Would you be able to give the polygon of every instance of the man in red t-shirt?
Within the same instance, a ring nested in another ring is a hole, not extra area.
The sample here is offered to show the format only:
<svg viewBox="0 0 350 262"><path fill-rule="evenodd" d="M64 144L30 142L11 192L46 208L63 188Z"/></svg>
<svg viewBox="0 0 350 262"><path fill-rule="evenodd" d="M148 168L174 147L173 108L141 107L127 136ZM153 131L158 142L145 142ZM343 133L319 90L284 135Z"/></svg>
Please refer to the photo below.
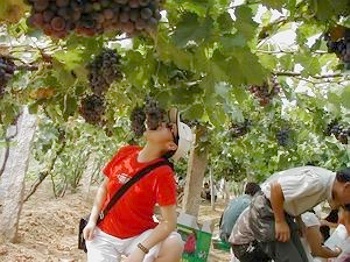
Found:
<svg viewBox="0 0 350 262"><path fill-rule="evenodd" d="M92 262L107 261L119 262L122 254L127 256L126 262L148 262L152 261L163 262L174 262L180 260L183 248L183 243L179 234L175 232L176 226L176 186L173 170L168 166L162 166L155 169L150 172L127 191L112 208L101 222L96 227L96 221L101 210L105 207L116 191L141 169L160 160L164 156L171 157L176 160L188 153L192 140L191 129L185 124L181 122L177 110L173 107L168 113L168 121L162 122L154 129L147 128L144 134L147 141L143 148L136 146L128 146L121 148L103 170L105 179L98 190L89 221L84 230L84 237L86 241L88 261ZM160 206L162 220L159 224L153 221L153 213L156 203Z"/></svg>

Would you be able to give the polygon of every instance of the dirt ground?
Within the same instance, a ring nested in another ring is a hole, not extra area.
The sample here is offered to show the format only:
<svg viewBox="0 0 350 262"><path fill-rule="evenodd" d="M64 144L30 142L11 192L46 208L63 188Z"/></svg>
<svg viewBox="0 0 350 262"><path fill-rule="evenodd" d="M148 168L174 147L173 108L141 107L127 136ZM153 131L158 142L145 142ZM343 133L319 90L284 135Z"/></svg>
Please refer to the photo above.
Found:
<svg viewBox="0 0 350 262"><path fill-rule="evenodd" d="M91 196L87 202L85 197L78 193L72 194L66 194L64 198L56 199L52 196L50 183L45 183L40 186L35 194L24 204L19 225L19 242L15 244L9 243L0 243L0 261L13 262L35 261L36 262L73 262L86 261L85 253L77 249L77 228L80 217L88 213L92 203ZM209 203L205 202L201 205L199 217L199 222L204 221L209 219L217 222L224 207L224 200L219 199L216 207L216 211L212 211ZM211 247L209 262L229 261L229 254L222 251L215 250Z"/></svg>

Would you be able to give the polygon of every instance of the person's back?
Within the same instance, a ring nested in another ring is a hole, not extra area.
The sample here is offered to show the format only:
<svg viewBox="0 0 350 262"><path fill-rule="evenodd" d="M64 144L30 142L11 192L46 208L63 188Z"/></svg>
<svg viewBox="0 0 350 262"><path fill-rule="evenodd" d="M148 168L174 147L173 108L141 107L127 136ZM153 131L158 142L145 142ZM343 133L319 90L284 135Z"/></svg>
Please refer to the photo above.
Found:
<svg viewBox="0 0 350 262"><path fill-rule="evenodd" d="M231 234L233 228L237 220L240 215L250 204L252 197L256 192L260 191L260 186L255 183L251 182L246 185L244 194L238 197L231 200L229 204L224 211L221 220L219 227L219 235L221 240L227 242Z"/></svg>
<svg viewBox="0 0 350 262"><path fill-rule="evenodd" d="M224 211L219 229L219 233L220 239L226 242L227 242L230 235L233 227L237 220L239 216L249 205L251 201L251 197L249 195L245 194L231 200L229 204L225 210Z"/></svg>

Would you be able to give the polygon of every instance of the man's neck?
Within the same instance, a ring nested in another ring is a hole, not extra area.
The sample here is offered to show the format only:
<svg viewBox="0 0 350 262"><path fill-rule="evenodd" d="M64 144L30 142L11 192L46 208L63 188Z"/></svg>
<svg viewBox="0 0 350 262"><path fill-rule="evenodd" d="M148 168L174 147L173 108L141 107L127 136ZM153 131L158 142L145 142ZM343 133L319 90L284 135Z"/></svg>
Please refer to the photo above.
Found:
<svg viewBox="0 0 350 262"><path fill-rule="evenodd" d="M161 155L159 151L146 145L139 153L137 159L138 162L149 162L161 157Z"/></svg>

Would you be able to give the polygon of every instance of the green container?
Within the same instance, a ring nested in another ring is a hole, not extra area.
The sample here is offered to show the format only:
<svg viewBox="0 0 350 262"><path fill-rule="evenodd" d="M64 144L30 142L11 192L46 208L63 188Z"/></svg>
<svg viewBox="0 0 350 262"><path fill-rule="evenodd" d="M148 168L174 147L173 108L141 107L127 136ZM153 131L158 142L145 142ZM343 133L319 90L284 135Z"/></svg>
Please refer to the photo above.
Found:
<svg viewBox="0 0 350 262"><path fill-rule="evenodd" d="M213 245L213 248L216 249L224 251L230 252L231 245L230 244L230 243L222 241L223 240L214 240L212 241Z"/></svg>
<svg viewBox="0 0 350 262"><path fill-rule="evenodd" d="M199 229L192 228L184 225L178 224L177 227L177 231L181 236L184 242L185 242L185 246L181 261L186 262L207 262L209 256L212 234L207 232L202 231Z"/></svg>

